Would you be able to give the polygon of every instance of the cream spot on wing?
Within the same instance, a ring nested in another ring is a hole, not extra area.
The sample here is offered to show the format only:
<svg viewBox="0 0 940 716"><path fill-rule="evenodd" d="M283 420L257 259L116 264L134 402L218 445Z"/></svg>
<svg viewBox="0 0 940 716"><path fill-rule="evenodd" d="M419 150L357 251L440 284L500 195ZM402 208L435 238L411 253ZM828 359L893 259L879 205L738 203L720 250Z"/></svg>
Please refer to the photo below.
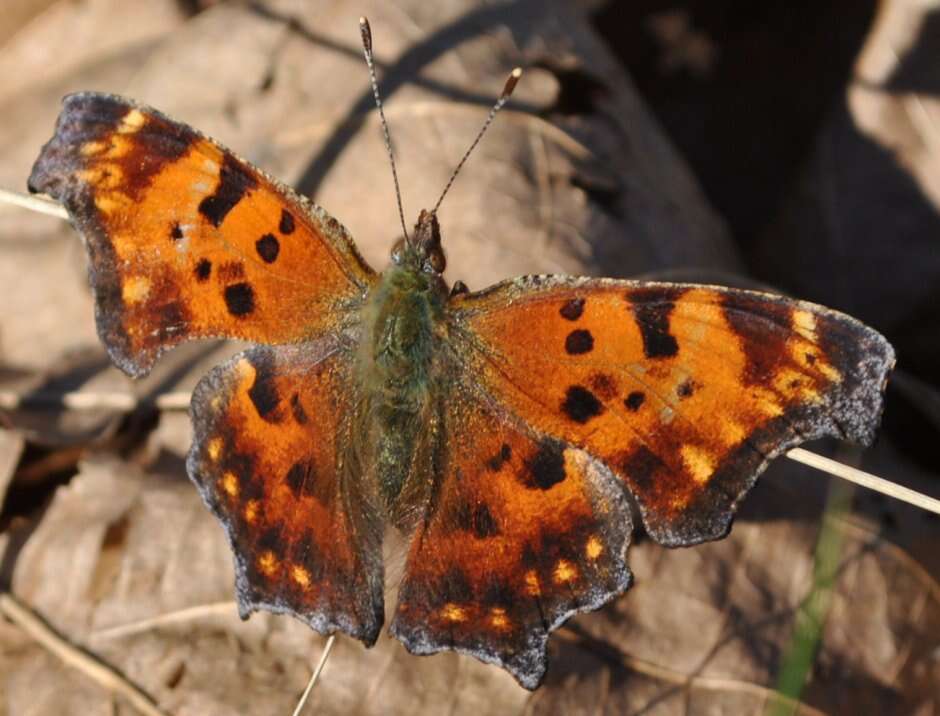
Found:
<svg viewBox="0 0 940 716"><path fill-rule="evenodd" d="M149 278L142 276L132 276L125 281L122 287L122 297L125 303L132 304L139 303L147 298L151 289L151 282Z"/></svg>
<svg viewBox="0 0 940 716"><path fill-rule="evenodd" d="M125 115L118 126L118 132L122 134L127 134L137 132L146 122L146 118L144 114L137 109L133 109Z"/></svg>
<svg viewBox="0 0 940 716"><path fill-rule="evenodd" d="M105 142L92 140L81 145L80 152L81 156L88 156L100 153L109 147Z"/></svg>
<svg viewBox="0 0 940 716"><path fill-rule="evenodd" d="M461 622L466 621L467 617L466 610L459 606L453 603L448 603L441 609L441 617L447 621L456 622Z"/></svg>
<svg viewBox="0 0 940 716"><path fill-rule="evenodd" d="M752 388L752 396L755 401L755 407L764 415L768 417L777 417L783 414L784 410L780 405L777 395L773 391L756 386Z"/></svg>
<svg viewBox="0 0 940 716"><path fill-rule="evenodd" d="M595 535L591 535L587 541L585 548L586 556L592 561L597 559L603 553L603 545L600 539Z"/></svg>
<svg viewBox="0 0 940 716"><path fill-rule="evenodd" d="M118 192L113 192L102 194L95 197L95 205L98 210L107 215L129 208L132 204L130 198Z"/></svg>
<svg viewBox="0 0 940 716"><path fill-rule="evenodd" d="M805 339L814 343L816 342L816 320L815 315L808 311L798 309L793 311L791 321L793 330Z"/></svg>
<svg viewBox="0 0 940 716"><path fill-rule="evenodd" d="M670 405L666 405L661 408L658 415L661 424L666 425L670 424L673 420L675 416L675 411Z"/></svg>
<svg viewBox="0 0 940 716"><path fill-rule="evenodd" d="M553 574L554 581L559 584L569 582L577 578L578 574L577 570L573 564L566 560L560 559L556 564Z"/></svg>
<svg viewBox="0 0 940 716"><path fill-rule="evenodd" d="M822 374L833 383L838 383L842 381L842 376L841 372L831 365L823 361L817 361L817 367Z"/></svg>
<svg viewBox="0 0 940 716"><path fill-rule="evenodd" d="M527 594L531 596L539 596L541 593L541 588L538 576L534 570L530 570L525 573L524 580Z"/></svg>
<svg viewBox="0 0 940 716"><path fill-rule="evenodd" d="M306 588L310 586L310 574L306 569L299 565L293 565L291 568L291 577L299 586Z"/></svg>
<svg viewBox="0 0 940 716"><path fill-rule="evenodd" d="M191 191L196 194L201 195L208 194L212 186L209 182L203 181L195 181L191 186Z"/></svg>
<svg viewBox="0 0 940 716"><path fill-rule="evenodd" d="M257 561L257 566L260 571L267 576L272 576L277 569L278 565L278 562L276 557L272 551L268 550L261 554Z"/></svg>
<svg viewBox="0 0 940 716"><path fill-rule="evenodd" d="M245 519L249 524L253 524L257 519L260 507L259 500L253 499L248 501L245 507L244 514Z"/></svg>
<svg viewBox="0 0 940 716"><path fill-rule="evenodd" d="M203 164L203 168L209 173L215 175L219 173L220 168L218 163L214 160L210 158L205 158Z"/></svg>
<svg viewBox="0 0 940 716"><path fill-rule="evenodd" d="M782 369L778 372L774 378L774 388L782 394L790 396L797 395L803 400L817 401L820 399L820 395L813 385L811 380L804 374L798 371Z"/></svg>
<svg viewBox="0 0 940 716"><path fill-rule="evenodd" d="M254 378L256 372L254 366L245 358L241 358L236 365L236 369L239 378L244 379Z"/></svg>
<svg viewBox="0 0 940 716"><path fill-rule="evenodd" d="M239 491L239 487L237 478L232 472L224 472L222 479L222 488L230 497L237 497Z"/></svg>
<svg viewBox="0 0 940 716"><path fill-rule="evenodd" d="M679 449L684 463L691 476L698 482L702 484L706 483L715 471L715 460L707 451L700 447L688 444L686 444Z"/></svg>
<svg viewBox="0 0 940 716"><path fill-rule="evenodd" d="M207 452L211 460L214 461L218 460L222 450L223 442L221 438L213 438L208 443L207 448Z"/></svg>
<svg viewBox="0 0 940 716"><path fill-rule="evenodd" d="M722 421L720 427L721 434L724 444L728 446L736 445L743 441L747 434L745 428L740 424L736 422L729 417Z"/></svg>
<svg viewBox="0 0 940 716"><path fill-rule="evenodd" d="M490 610L490 622L493 627L500 630L508 628L510 623L508 618L507 618L505 609L499 607L495 607Z"/></svg>

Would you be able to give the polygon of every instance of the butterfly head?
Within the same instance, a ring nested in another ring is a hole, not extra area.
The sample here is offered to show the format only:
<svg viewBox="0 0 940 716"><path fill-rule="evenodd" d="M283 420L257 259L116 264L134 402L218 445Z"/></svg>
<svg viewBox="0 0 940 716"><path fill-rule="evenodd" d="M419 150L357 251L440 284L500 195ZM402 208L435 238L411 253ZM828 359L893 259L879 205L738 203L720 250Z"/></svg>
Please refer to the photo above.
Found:
<svg viewBox="0 0 940 716"><path fill-rule="evenodd" d="M419 270L425 273L439 275L443 273L446 267L446 259L441 244L440 228L436 213L422 209L412 235L407 238L403 237L396 242L391 253L392 261L397 265Z"/></svg>

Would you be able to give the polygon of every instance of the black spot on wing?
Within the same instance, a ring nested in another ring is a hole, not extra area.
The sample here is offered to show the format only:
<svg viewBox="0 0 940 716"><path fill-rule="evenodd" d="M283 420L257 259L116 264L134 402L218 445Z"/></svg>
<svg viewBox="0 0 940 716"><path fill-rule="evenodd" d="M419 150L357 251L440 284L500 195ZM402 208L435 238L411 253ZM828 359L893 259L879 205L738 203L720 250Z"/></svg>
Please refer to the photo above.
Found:
<svg viewBox="0 0 940 716"><path fill-rule="evenodd" d="M687 378L677 387L676 392L677 396L681 399L685 399L691 396L698 386L691 378Z"/></svg>
<svg viewBox="0 0 940 716"><path fill-rule="evenodd" d="M295 420L299 424L305 424L308 422L309 418L300 401L299 394L294 392L291 397L290 402L292 414Z"/></svg>
<svg viewBox="0 0 940 716"><path fill-rule="evenodd" d="M627 409L633 412L638 411L645 401L645 394L640 391L632 391L624 401L624 404Z"/></svg>
<svg viewBox="0 0 940 716"><path fill-rule="evenodd" d="M620 466L627 480L644 492L648 492L654 489L656 481L656 474L666 467L665 463L654 453L644 445L640 445L623 459Z"/></svg>
<svg viewBox="0 0 940 716"><path fill-rule="evenodd" d="M487 460L486 467L491 471L496 472L500 470L504 464L510 460L512 453L511 446L504 442L500 449L500 451Z"/></svg>
<svg viewBox="0 0 940 716"><path fill-rule="evenodd" d="M567 301L560 309L560 315L567 320L574 321L580 318L583 312L584 304L584 298L575 298Z"/></svg>
<svg viewBox="0 0 940 716"><path fill-rule="evenodd" d="M567 336L565 343L565 349L568 354L572 355L576 355L588 353L592 351L594 346L594 340L592 334L587 329L576 329Z"/></svg>
<svg viewBox="0 0 940 716"><path fill-rule="evenodd" d="M246 194L257 186L257 180L242 168L235 159L229 155L224 155L219 178L219 182L214 193L204 198L199 204L198 211L215 227L221 226L229 212L237 205Z"/></svg>
<svg viewBox="0 0 940 716"><path fill-rule="evenodd" d="M294 463L285 476L285 481L295 497L312 497L325 504L328 496L324 494L322 489L324 481L318 478L313 461L308 459L303 459Z"/></svg>
<svg viewBox="0 0 940 716"><path fill-rule="evenodd" d="M171 240L176 241L182 239L184 235L181 227L178 222L174 222L171 228L170 232L170 236Z"/></svg>
<svg viewBox="0 0 940 716"><path fill-rule="evenodd" d="M466 575L460 570L456 568L452 568L442 577L438 586L438 593L444 597L444 601L451 602L458 604L466 604L473 600L474 594L472 586Z"/></svg>
<svg viewBox="0 0 940 716"><path fill-rule="evenodd" d="M525 471L518 477L527 488L547 490L565 479L564 448L560 442L551 439L547 439L542 441L537 451L525 464Z"/></svg>
<svg viewBox="0 0 940 716"><path fill-rule="evenodd" d="M265 263L273 263L277 259L280 249L280 245L276 237L269 233L264 235L256 241L256 251Z"/></svg>
<svg viewBox="0 0 940 716"><path fill-rule="evenodd" d="M449 518L458 529L471 533L479 540L498 535L500 531L487 505L483 503L472 506L465 501L461 501L453 509Z"/></svg>
<svg viewBox="0 0 940 716"><path fill-rule="evenodd" d="M293 233L295 229L295 221L293 215L285 209L282 209L279 225L279 232L284 235L288 235Z"/></svg>
<svg viewBox="0 0 940 716"><path fill-rule="evenodd" d="M644 355L648 358L666 358L676 356L679 348L675 338L670 332L669 317L675 306L675 302L682 294L682 290L671 288L651 288L634 290L626 296L643 339Z"/></svg>
<svg viewBox="0 0 940 716"><path fill-rule="evenodd" d="M194 274L198 282L205 282L211 276L212 264L210 260L203 258L197 264L194 270Z"/></svg>
<svg viewBox="0 0 940 716"><path fill-rule="evenodd" d="M582 386L574 385L569 388L561 407L565 414L572 420L582 424L599 415L603 412L603 405L591 391Z"/></svg>
<svg viewBox="0 0 940 716"><path fill-rule="evenodd" d="M227 286L224 290L224 299L228 310L231 315L238 317L242 317L250 314L255 310L254 292L250 284L243 282Z"/></svg>
<svg viewBox="0 0 940 716"><path fill-rule="evenodd" d="M248 395L260 417L268 422L276 422L280 416L276 413L280 400L275 383L276 369L273 357L270 353L262 352L252 358L252 364L255 369L255 377L252 387L248 390Z"/></svg>

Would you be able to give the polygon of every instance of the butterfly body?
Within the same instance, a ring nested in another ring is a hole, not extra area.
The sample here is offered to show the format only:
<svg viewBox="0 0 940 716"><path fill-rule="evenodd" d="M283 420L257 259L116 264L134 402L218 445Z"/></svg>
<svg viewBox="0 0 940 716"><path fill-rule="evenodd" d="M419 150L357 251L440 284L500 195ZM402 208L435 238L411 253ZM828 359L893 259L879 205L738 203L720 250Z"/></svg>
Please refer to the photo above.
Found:
<svg viewBox="0 0 940 716"><path fill-rule="evenodd" d="M417 499L417 492L425 492L430 483L428 466L421 464L422 440L427 441L435 413L434 399L441 394L441 383L446 382L448 369L441 357L445 346L444 317L447 288L439 272L428 263L429 249L419 238L430 231L436 238L436 252L441 250L436 218L423 213L416 228L415 245L402 243L392 254L392 264L382 275L366 300L357 379L364 397L364 415L359 422L373 423L360 433L370 436L364 473L375 476L390 522L401 528L406 528L405 518Z"/></svg>
<svg viewBox="0 0 940 716"><path fill-rule="evenodd" d="M801 442L828 435L865 444L874 439L894 350L880 334L843 313L770 294L719 287L556 276L522 276L472 294L461 284L447 290L437 217L423 211L412 237L394 246L390 268L379 276L362 259L345 229L326 212L203 135L145 106L111 95L84 93L68 96L53 137L41 152L29 180L29 189L48 193L65 205L88 246L99 333L115 362L130 375L145 375L159 354L182 340L218 336L248 340L252 347L210 371L192 393L194 439L186 470L225 530L235 557L236 593L243 618L258 609L291 614L323 633L341 631L371 646L385 623L382 536L390 524L411 539L389 631L415 654L455 650L504 667L526 688L536 688L546 672L548 634L573 614L598 608L630 586L626 554L632 530L630 502L636 503L648 534L661 545L684 546L725 536L739 502L771 460Z"/></svg>

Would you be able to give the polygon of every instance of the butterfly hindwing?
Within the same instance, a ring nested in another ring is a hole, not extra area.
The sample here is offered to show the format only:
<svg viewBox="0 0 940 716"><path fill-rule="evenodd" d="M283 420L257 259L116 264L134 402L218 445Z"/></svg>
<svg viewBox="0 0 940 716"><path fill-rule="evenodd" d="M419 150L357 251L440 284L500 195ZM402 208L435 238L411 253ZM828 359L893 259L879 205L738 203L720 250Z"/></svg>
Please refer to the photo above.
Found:
<svg viewBox="0 0 940 716"><path fill-rule="evenodd" d="M312 344L252 348L213 370L197 386L191 404L196 435L186 467L207 504L225 526L235 557L237 594L242 617L259 608L296 615L324 634L338 629L371 645L377 637L383 621L381 538L378 518L369 512L371 497L361 492L365 484L349 473L347 459L351 437L347 406L355 403L356 386L352 383L349 351L328 340Z"/></svg>
<svg viewBox="0 0 940 716"><path fill-rule="evenodd" d="M547 634L575 612L595 609L627 588L631 578L624 559L631 531L629 510L622 488L608 471L581 451L525 429L475 391L457 391L447 396L442 406L443 420L437 440L436 490L427 513L414 534L391 631L412 653L427 654L447 649L463 652L507 669L525 688L535 688L545 674Z"/></svg>
<svg viewBox="0 0 940 716"><path fill-rule="evenodd" d="M769 294L715 287L593 279L530 277L509 281L482 292L457 297L452 306L453 322L465 337L475 369L485 389L536 430L586 450L617 474L639 503L646 528L657 541L669 545L687 545L725 535L735 507L770 459L802 441L829 435L866 444L872 440L881 412L885 379L894 362L894 352L882 336L846 315L814 305Z"/></svg>
<svg viewBox="0 0 940 716"><path fill-rule="evenodd" d="M53 136L34 165L29 181L30 191L45 192L64 204L87 244L99 332L113 359L124 370L135 377L147 373L161 351L191 337L230 337L266 343L280 343L314 338L332 330L359 302L375 275L360 257L343 227L321 210L210 139L152 109L117 96L93 93L80 93L67 96Z"/></svg>

